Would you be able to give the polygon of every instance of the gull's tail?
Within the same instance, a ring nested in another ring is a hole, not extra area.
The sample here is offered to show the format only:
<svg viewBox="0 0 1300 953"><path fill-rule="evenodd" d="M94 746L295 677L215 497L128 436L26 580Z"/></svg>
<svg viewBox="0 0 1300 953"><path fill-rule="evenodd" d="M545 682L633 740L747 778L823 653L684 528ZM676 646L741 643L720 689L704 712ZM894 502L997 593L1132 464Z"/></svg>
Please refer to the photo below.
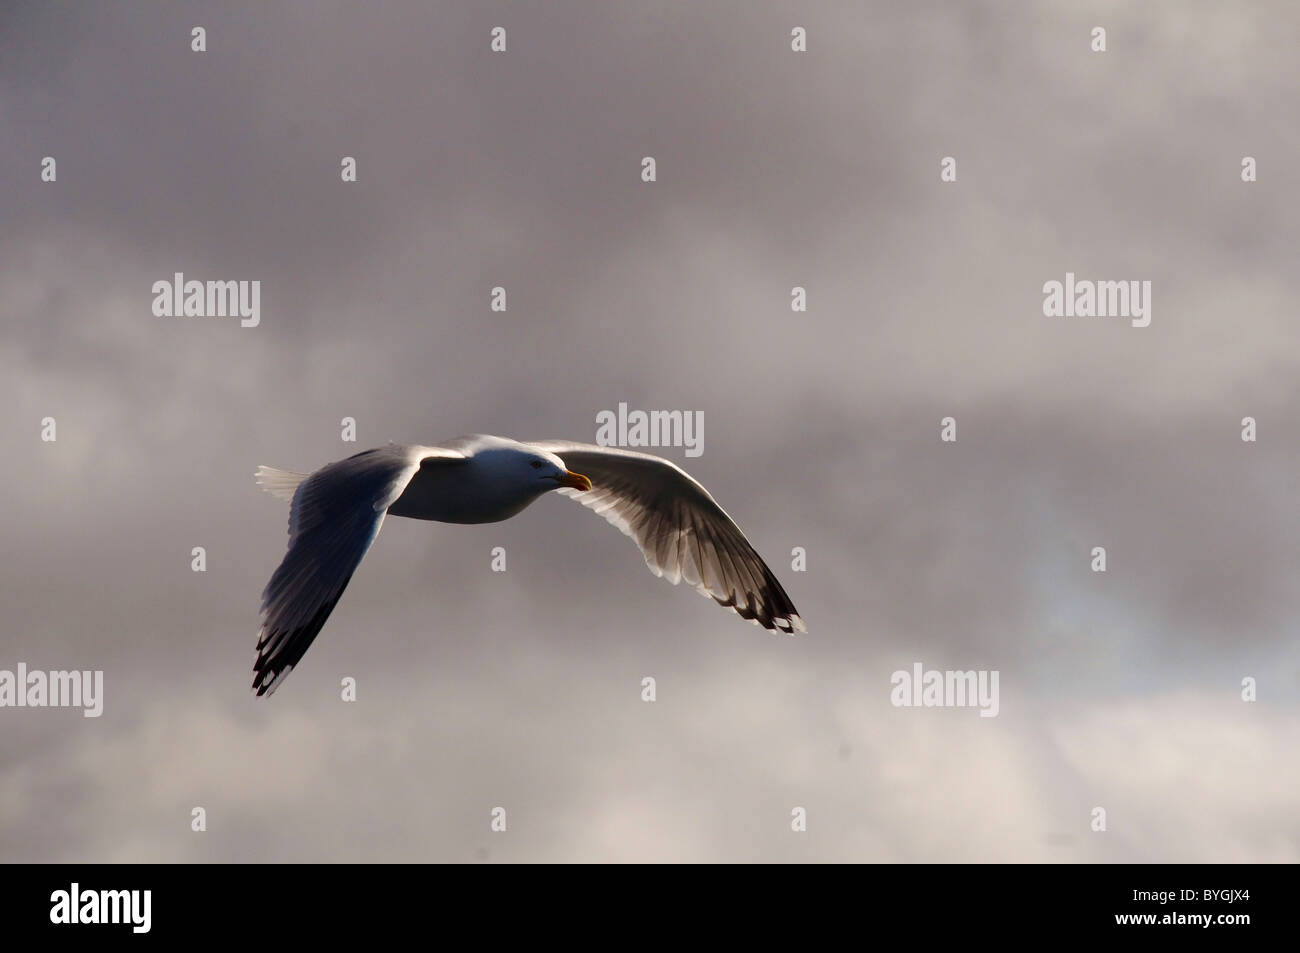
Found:
<svg viewBox="0 0 1300 953"><path fill-rule="evenodd" d="M280 499L291 502L300 483L309 475L265 466L259 466L256 472L257 483L264 489Z"/></svg>

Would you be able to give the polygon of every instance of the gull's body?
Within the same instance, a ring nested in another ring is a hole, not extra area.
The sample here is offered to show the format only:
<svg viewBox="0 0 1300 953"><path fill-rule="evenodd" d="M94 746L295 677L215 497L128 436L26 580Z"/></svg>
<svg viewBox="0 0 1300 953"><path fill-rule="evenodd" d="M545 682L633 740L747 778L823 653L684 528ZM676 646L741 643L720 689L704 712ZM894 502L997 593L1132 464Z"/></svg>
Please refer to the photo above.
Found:
<svg viewBox="0 0 1300 953"><path fill-rule="evenodd" d="M308 475L259 466L257 481L270 492L291 502L289 550L263 592L263 628L258 642L253 687L258 695L271 693L296 664L316 637L388 515L452 523L492 523L514 516L547 491L558 489L597 512L636 541L652 571L675 584L683 580L755 624L786 632L807 631L787 594L732 520L703 487L673 463L648 454L563 441L522 442L478 434L437 446L387 445L329 464Z"/></svg>

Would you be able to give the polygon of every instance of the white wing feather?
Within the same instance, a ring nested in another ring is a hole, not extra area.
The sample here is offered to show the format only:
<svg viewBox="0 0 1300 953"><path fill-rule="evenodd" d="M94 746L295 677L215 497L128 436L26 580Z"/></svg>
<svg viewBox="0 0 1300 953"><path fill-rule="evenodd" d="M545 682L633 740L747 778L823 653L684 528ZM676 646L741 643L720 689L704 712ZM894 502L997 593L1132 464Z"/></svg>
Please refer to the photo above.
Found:
<svg viewBox="0 0 1300 953"><path fill-rule="evenodd" d="M670 461L651 455L616 448L560 441L536 441L529 445L560 457L568 469L588 476L594 485L590 491L563 489L559 491L602 516L637 543L651 571L674 584L684 580L698 591L760 626L790 633L807 631L804 623L783 587L734 522L702 485Z"/></svg>

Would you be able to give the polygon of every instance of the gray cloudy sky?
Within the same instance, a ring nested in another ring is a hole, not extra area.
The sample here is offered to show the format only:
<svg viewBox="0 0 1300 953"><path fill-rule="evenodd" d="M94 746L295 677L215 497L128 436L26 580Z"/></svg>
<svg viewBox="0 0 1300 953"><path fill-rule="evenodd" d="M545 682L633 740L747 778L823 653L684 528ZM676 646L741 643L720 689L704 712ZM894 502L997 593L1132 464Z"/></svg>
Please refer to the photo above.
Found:
<svg viewBox="0 0 1300 953"><path fill-rule="evenodd" d="M0 860L379 860L1300 861L1300 708L1296 278L1300 9L1292 2L1172 2L340 4L5 4L0 14L0 438L6 465L0 668L103 669L105 713L0 708ZM461 527L391 519L305 661L270 700L249 695L259 593L285 549L286 507L253 485L256 464L307 470L382 441L434 442L469 432L593 440L596 412L619 405L702 411L704 456L664 450L712 489L785 583L811 631L794 639L763 632L650 575L628 539L558 495L499 525ZM919 661L928 668L999 670L1001 714L891 707L890 673ZM1043 282L1078 277L1152 281L1152 323L1043 317ZM191 278L261 280L261 320L154 317L150 286L179 270ZM508 53L489 52L489 30L507 28ZM359 182L339 181L343 155L357 157ZM494 285L508 288L509 312L488 310ZM790 312L792 286L808 288L808 313ZM940 418L958 419L957 443L939 442ZM808 29L808 53L790 52L791 27ZM507 548L509 572L490 572L491 547ZM944 155L958 159L958 182L938 181ZM358 444L339 441L343 416L358 420ZM639 181L644 155L657 157L658 182ZM1244 155L1258 159L1259 182L1240 181ZM41 157L57 159L57 183L40 182ZM207 573L190 571L191 547L207 548ZM792 807L807 808L808 832L790 832ZM807 548L808 572L791 572L791 547ZM194 25L207 28L207 53L189 51ZM356 703L338 699L343 676L358 679ZM1089 50L1095 25L1108 28L1108 52ZM1258 442L1239 439L1244 415L1258 419ZM508 809L508 832L488 830L496 805ZM1245 676L1258 678L1259 702L1239 699ZM1108 548L1108 572L1088 568L1096 545ZM657 678L658 701L640 701L642 677ZM190 832L192 807L206 808L208 831ZM39 439L44 416L57 418L57 443ZM1088 829L1095 806L1107 809L1105 834Z"/></svg>

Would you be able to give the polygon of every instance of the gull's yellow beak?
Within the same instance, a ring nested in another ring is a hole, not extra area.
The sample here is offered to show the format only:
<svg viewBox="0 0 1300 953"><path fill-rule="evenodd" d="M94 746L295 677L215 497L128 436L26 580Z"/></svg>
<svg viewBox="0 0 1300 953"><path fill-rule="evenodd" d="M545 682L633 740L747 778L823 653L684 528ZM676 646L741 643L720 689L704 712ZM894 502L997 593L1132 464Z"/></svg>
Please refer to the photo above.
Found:
<svg viewBox="0 0 1300 953"><path fill-rule="evenodd" d="M570 488L581 491L587 491L591 490L592 486L591 480L586 476L581 474L566 470L564 474L555 478L559 486Z"/></svg>

